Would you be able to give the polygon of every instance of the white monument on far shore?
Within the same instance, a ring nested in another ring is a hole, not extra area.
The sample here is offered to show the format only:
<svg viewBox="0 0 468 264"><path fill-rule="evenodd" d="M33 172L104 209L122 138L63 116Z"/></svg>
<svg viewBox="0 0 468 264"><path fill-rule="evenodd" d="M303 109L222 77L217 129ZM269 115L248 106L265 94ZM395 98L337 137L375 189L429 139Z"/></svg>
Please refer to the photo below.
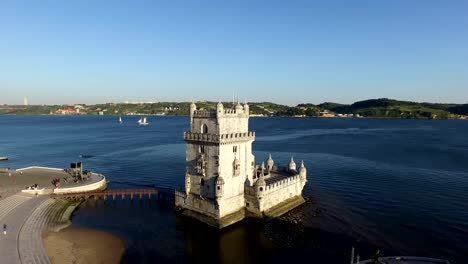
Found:
<svg viewBox="0 0 468 264"><path fill-rule="evenodd" d="M190 132L184 132L184 138L187 144L186 158L185 191L176 191L175 204L177 209L185 215L192 217L218 228L222 228L248 217L276 217L303 203L302 191L307 181L305 166L302 161L298 170L293 158L286 167L276 166L270 154L266 161L260 165L255 165L255 158L252 152L252 143L255 138L255 132L248 131L249 119L249 105L237 103L234 109L225 109L222 103L218 103L215 111L198 109L193 102L190 106Z"/></svg>

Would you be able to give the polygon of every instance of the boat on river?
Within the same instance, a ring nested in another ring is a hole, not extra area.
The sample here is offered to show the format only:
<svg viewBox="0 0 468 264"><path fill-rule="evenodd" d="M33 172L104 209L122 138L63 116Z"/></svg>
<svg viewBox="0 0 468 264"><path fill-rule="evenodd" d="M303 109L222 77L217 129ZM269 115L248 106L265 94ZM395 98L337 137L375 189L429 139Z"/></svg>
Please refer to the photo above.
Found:
<svg viewBox="0 0 468 264"><path fill-rule="evenodd" d="M138 120L139 125L148 125L149 123L147 121L147 117L143 117Z"/></svg>
<svg viewBox="0 0 468 264"><path fill-rule="evenodd" d="M4 161L8 160L8 157L4 156L2 156L1 158L0 156L0 161Z"/></svg>

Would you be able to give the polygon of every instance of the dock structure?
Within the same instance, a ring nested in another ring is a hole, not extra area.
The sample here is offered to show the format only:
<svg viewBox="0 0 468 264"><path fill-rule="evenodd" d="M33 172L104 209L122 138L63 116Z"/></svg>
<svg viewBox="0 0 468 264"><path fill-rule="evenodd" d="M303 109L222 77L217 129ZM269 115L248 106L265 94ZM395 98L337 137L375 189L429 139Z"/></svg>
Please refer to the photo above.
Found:
<svg viewBox="0 0 468 264"><path fill-rule="evenodd" d="M52 193L65 193L78 192L76 193L103 190L107 188L107 182L105 176L101 174L88 171L84 172L80 171L69 169L44 167L38 166L31 166L26 168L16 169L12 169L8 168L4 169L0 169L0 196L2 192L22 191L20 192L36 195L48 195Z"/></svg>
<svg viewBox="0 0 468 264"><path fill-rule="evenodd" d="M173 200L174 192L172 189L160 188L162 189L152 188L142 188L140 189L113 189L101 191L81 192L63 193L55 194L51 194L51 198L63 199L80 200L86 200L90 199L99 200L110 200L114 201L118 198L124 200L128 198L131 200L137 199L141 200L145 198L150 199L155 196L159 201L164 200L169 201Z"/></svg>

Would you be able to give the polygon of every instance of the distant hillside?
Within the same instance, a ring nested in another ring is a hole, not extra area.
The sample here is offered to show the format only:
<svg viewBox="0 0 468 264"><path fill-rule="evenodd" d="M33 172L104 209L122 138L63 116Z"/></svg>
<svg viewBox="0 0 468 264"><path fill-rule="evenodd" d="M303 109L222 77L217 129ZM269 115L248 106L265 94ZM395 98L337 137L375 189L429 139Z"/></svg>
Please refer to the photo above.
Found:
<svg viewBox="0 0 468 264"><path fill-rule="evenodd" d="M468 114L468 104L440 104L423 102L422 103L383 98L359 101L352 104L342 104L331 102L326 102L317 105L309 103L305 103L294 106L289 106L267 102L249 102L251 115L272 116L322 116L326 117L343 116L382 117L383 118L465 118ZM160 102L156 103L137 103L133 104L121 103L113 103L90 105L48 105L16 106L4 105L0 106L0 114L28 114L32 115L47 114L68 114L107 115L176 115L185 116L189 114L190 102ZM198 108L211 109L216 109L217 102L205 101L197 102ZM232 102L222 102L227 107L233 107Z"/></svg>
<svg viewBox="0 0 468 264"><path fill-rule="evenodd" d="M427 103L422 103L407 101L402 101L384 98L379 99L372 99L356 102L350 105L331 103L324 103L319 105L322 109L334 112L338 114L350 114L368 117L378 117L401 118L454 118L456 114L464 114L467 109L466 105L443 104Z"/></svg>

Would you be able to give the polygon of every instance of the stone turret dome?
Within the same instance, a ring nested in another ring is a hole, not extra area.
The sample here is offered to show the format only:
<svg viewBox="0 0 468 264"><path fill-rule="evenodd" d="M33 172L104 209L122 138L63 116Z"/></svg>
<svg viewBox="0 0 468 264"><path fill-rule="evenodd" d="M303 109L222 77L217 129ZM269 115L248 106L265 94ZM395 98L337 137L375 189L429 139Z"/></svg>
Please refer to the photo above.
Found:
<svg viewBox="0 0 468 264"><path fill-rule="evenodd" d="M237 113L238 113L243 110L243 109L242 105L238 102L236 106L235 107Z"/></svg>
<svg viewBox="0 0 468 264"><path fill-rule="evenodd" d="M224 179L220 176L218 176L216 180L216 184L219 185L223 185L225 183Z"/></svg>
<svg viewBox="0 0 468 264"><path fill-rule="evenodd" d="M256 186L265 186L266 184L265 180L263 176L260 176L255 183Z"/></svg>
<svg viewBox="0 0 468 264"><path fill-rule="evenodd" d="M219 111L223 109L224 107L222 103L221 102L220 100L217 104L217 110Z"/></svg>
<svg viewBox="0 0 468 264"><path fill-rule="evenodd" d="M301 161L301 165L299 169L299 173L300 175L304 175L304 177L307 171L305 165L304 167L304 163L305 162Z"/></svg>
<svg viewBox="0 0 468 264"><path fill-rule="evenodd" d="M266 162L267 164L267 166L268 170L272 170L274 166L274 160L272 158L271 154L269 154L269 157Z"/></svg>
<svg viewBox="0 0 468 264"><path fill-rule="evenodd" d="M192 101L190 105L190 115L193 115L197 108L195 103Z"/></svg>
<svg viewBox="0 0 468 264"><path fill-rule="evenodd" d="M289 167L288 165L290 171L296 171L296 164L294 160L293 161L293 157L291 157L291 159L289 163Z"/></svg>

